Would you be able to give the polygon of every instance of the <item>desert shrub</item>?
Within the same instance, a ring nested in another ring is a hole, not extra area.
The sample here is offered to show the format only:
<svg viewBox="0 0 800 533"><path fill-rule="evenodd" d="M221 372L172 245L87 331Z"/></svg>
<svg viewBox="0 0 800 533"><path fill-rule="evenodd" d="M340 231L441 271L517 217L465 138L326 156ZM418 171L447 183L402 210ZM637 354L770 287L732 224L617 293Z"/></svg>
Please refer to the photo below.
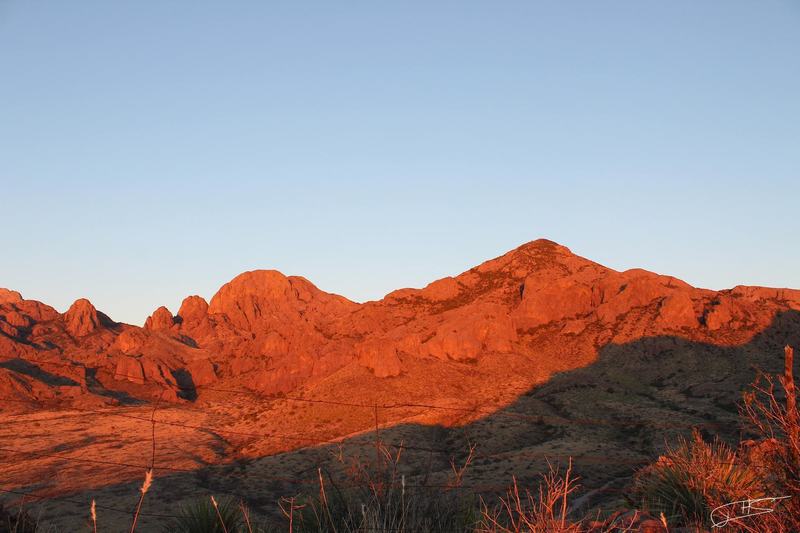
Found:
<svg viewBox="0 0 800 533"><path fill-rule="evenodd" d="M25 509L6 509L0 503L0 533L37 533L39 529L37 521L32 518Z"/></svg>
<svg viewBox="0 0 800 533"><path fill-rule="evenodd" d="M481 500L480 518L475 528L475 533L602 533L638 531L648 531L642 516L636 511L624 512L620 510L602 518L599 509L596 515L575 516L570 504L571 497L579 488L578 479L572 472L572 464L571 459L563 473L558 466L549 465L549 471L541 475L541 479L535 490L525 488L521 490L516 478L496 505L490 507L485 501Z"/></svg>
<svg viewBox="0 0 800 533"><path fill-rule="evenodd" d="M179 516L163 531L174 533L226 533L237 533L242 531L242 514L238 506L233 500L226 498L217 501L216 509L210 498L202 498L180 507Z"/></svg>
<svg viewBox="0 0 800 533"><path fill-rule="evenodd" d="M336 481L332 476L319 471L319 493L310 497L281 500L281 510L294 531L309 532L413 532L446 532L473 531L476 520L476 505L472 499L462 497L458 488L462 476L472 457L472 450L463 468L453 468L453 478L444 485L432 485L425 483L407 483L399 468L403 447L393 449L378 443L378 459L368 463L357 458L338 457L346 467L346 478Z"/></svg>
<svg viewBox="0 0 800 533"><path fill-rule="evenodd" d="M643 509L657 516L663 513L671 526L711 526L711 511L724 504L763 496L762 475L758 470L745 463L725 444L717 439L710 443L706 442L696 430L691 439L681 438L676 446L668 449L665 455L659 458L657 462L642 469L634 476L632 492L633 499Z"/></svg>
<svg viewBox="0 0 800 533"><path fill-rule="evenodd" d="M498 504L491 508L483 501L481 508L481 518L476 531L488 533L503 532L521 532L542 533L547 532L568 533L582 531L580 524L571 522L567 519L569 511L569 495L578 489L577 478L571 476L571 463L562 477L557 467L551 467L548 473L544 474L538 488L533 492L525 488L521 493L516 478L504 497L500 497Z"/></svg>
<svg viewBox="0 0 800 533"><path fill-rule="evenodd" d="M757 440L747 442L753 451L755 467L760 467L770 496L791 496L775 507L776 512L764 517L769 520L770 531L800 531L800 425L796 397L796 386L793 373L794 355L792 347L786 346L785 353L784 375L775 376L759 373L750 390L744 394L740 412L747 428L756 434Z"/></svg>

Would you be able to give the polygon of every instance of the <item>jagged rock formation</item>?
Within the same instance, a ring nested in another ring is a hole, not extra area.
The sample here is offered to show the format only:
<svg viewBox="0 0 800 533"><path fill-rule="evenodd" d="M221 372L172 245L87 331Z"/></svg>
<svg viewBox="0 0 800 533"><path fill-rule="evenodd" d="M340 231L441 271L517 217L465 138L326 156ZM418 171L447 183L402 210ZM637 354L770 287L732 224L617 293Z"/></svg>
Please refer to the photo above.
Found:
<svg viewBox="0 0 800 533"><path fill-rule="evenodd" d="M64 319L66 325L66 329L73 337L83 337L95 331L101 327L100 318L95 308L88 299L77 299L65 314Z"/></svg>
<svg viewBox="0 0 800 533"><path fill-rule="evenodd" d="M148 317L143 328L156 331L161 330L166 330L172 327L175 321L175 320L171 312L166 307L161 306L149 317Z"/></svg>
<svg viewBox="0 0 800 533"><path fill-rule="evenodd" d="M142 328L113 322L85 299L77 300L63 316L45 304L23 299L18 292L0 288L0 360L26 359L54 376L70 379L55 392L29 375L0 367L0 386L18 395L36 397L44 394L68 399L106 389L149 399L168 388L171 398L192 397L196 388L228 380L266 395L278 393L324 381L347 369L362 369L381 379L400 379L417 359L467 365L489 358L520 356L548 372L586 365L596 357L599 348L609 343L622 343L648 336L669 335L718 344L743 343L768 325L777 312L800 308L800 290L740 287L718 292L695 288L675 278L636 269L620 273L571 253L568 249L550 241L538 239L456 276L435 281L424 288L396 290L381 300L359 304L318 289L306 279L263 269L244 273L222 286L209 303L199 296L187 296L175 317L166 307L157 308ZM97 401L107 401L108 395L97 395Z"/></svg>

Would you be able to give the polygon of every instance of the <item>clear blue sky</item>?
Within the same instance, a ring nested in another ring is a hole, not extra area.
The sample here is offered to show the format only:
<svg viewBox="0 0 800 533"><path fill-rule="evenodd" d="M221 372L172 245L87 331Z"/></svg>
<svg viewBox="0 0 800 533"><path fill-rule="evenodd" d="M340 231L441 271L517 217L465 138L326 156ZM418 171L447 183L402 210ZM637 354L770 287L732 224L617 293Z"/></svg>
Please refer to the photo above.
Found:
<svg viewBox="0 0 800 533"><path fill-rule="evenodd" d="M722 288L740 283L800 287L800 2L785 1L363 2L0 1L0 194L3 220L0 283L62 310L83 295L117 320L139 323L161 303L175 312L185 294L212 295L220 285L244 269L269 268L306 276L320 287L360 301L459 272L537 237L551 238L583 255L617 269L641 267L678 276L699 287Z"/></svg>

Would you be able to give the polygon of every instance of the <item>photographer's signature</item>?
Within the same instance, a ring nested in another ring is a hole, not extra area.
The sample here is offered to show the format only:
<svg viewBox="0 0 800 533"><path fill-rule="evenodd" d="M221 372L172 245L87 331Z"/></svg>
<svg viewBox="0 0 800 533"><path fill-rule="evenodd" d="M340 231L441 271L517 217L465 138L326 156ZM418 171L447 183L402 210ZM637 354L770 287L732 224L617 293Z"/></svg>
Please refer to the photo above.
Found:
<svg viewBox="0 0 800 533"><path fill-rule="evenodd" d="M779 497L768 497L744 500L733 502L719 506L712 510L710 516L712 522L712 526L717 528L725 526L731 521L743 518L774 512L776 508L768 506L769 504L790 498L790 496L781 496Z"/></svg>

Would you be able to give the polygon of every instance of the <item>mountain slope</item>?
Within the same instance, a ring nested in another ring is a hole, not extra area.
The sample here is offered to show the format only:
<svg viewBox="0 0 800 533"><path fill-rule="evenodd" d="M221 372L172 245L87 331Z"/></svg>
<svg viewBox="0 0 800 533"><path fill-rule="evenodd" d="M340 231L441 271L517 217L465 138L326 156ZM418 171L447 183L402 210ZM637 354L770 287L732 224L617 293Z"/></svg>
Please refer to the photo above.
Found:
<svg viewBox="0 0 800 533"><path fill-rule="evenodd" d="M800 309L800 290L740 287L718 292L694 288L677 279L637 269L619 273L571 253L567 248L546 240L534 241L458 275L436 281L421 289L400 289L377 301L360 304L320 290L306 279L265 270L242 273L219 289L208 304L197 295L186 298L176 316L161 306L147 320L144 328L114 322L86 300L77 300L64 315L42 303L22 299L18 292L0 291L0 385L5 396L95 404L144 401L159 396L176 401L191 400L215 383L240 385L268 396L325 382L348 367L365 368L379 379L414 379L415 360L436 361L470 365L493 356L513 356L534 364L540 377L591 363L603 345L624 343L646 336L675 335L691 340L724 345L741 344L766 327L780 310Z"/></svg>

